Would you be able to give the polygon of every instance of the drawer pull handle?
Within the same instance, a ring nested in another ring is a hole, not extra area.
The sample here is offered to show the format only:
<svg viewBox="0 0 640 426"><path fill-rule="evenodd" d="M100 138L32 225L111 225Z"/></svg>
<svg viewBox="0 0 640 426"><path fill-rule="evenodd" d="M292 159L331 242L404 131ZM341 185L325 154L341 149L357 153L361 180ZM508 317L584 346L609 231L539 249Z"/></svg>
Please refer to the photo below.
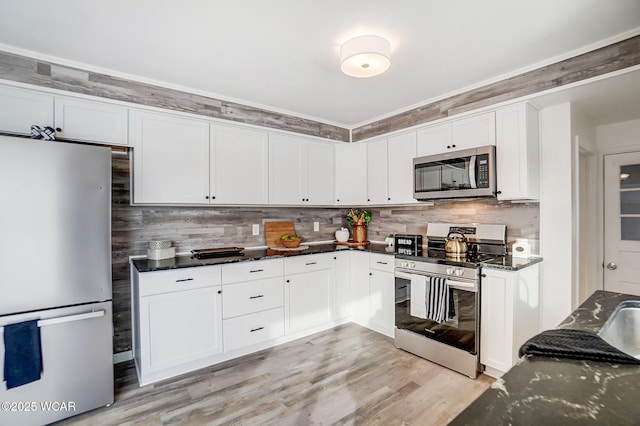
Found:
<svg viewBox="0 0 640 426"><path fill-rule="evenodd" d="M187 278L185 279L180 279L176 280L176 282L180 282L193 281L193 278Z"/></svg>
<svg viewBox="0 0 640 426"><path fill-rule="evenodd" d="M316 262L309 262L305 264L307 266L314 265L318 263Z"/></svg>
<svg viewBox="0 0 640 426"><path fill-rule="evenodd" d="M254 328L256 329L251 329L250 332L254 332L259 331L264 329L264 327L260 326L262 327Z"/></svg>
<svg viewBox="0 0 640 426"><path fill-rule="evenodd" d="M264 295L258 295L254 296L250 296L250 299L255 299L264 297Z"/></svg>
<svg viewBox="0 0 640 426"><path fill-rule="evenodd" d="M389 264L386 262L378 261L376 263L385 265Z"/></svg>
<svg viewBox="0 0 640 426"><path fill-rule="evenodd" d="M258 270L250 270L250 273L262 272L265 270L261 269L256 269Z"/></svg>

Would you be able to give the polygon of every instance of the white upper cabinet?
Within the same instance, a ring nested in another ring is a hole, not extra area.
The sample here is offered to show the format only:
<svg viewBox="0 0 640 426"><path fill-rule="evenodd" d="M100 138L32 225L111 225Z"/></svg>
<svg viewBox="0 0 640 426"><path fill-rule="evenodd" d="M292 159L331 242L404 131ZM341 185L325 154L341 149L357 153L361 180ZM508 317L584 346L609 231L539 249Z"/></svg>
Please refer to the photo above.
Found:
<svg viewBox="0 0 640 426"><path fill-rule="evenodd" d="M305 138L275 133L271 133L269 143L269 203L274 204L297 205L333 205L334 175L334 148L333 144L312 141Z"/></svg>
<svg viewBox="0 0 640 426"><path fill-rule="evenodd" d="M4 86L0 86L0 131L10 133L29 135L30 131L32 125L45 126L54 126L53 112L54 110L54 96L49 94L15 87Z"/></svg>
<svg viewBox="0 0 640 426"><path fill-rule="evenodd" d="M336 177L335 186L335 204L352 206L363 205L367 203L367 145L363 143L341 143L335 145L335 172Z"/></svg>
<svg viewBox="0 0 640 426"><path fill-rule="evenodd" d="M388 202L393 204L402 203L412 203L417 201L413 197L413 178L414 174L413 167L413 160L416 155L416 132L396 136L389 138L387 142L388 168Z"/></svg>
<svg viewBox="0 0 640 426"><path fill-rule="evenodd" d="M413 159L416 155L416 134L412 132L377 141L367 143L367 204L401 204L416 202L413 198Z"/></svg>
<svg viewBox="0 0 640 426"><path fill-rule="evenodd" d="M130 141L134 149L133 158L133 202L153 204L208 204L209 197L209 122L184 118L172 115L132 110L130 114Z"/></svg>
<svg viewBox="0 0 640 426"><path fill-rule="evenodd" d="M61 129L57 132L57 136L63 139L103 143L113 145L128 145L128 108L113 104L82 99L55 96L55 127Z"/></svg>
<svg viewBox="0 0 640 426"><path fill-rule="evenodd" d="M387 139L367 143L367 202L370 204L385 204L389 202L388 189L388 176L387 171L388 167L387 148Z"/></svg>
<svg viewBox="0 0 640 426"><path fill-rule="evenodd" d="M539 135L538 112L534 107L529 104L524 103L503 108L496 111L496 129L497 133L496 148L497 187L499 200L522 200L526 199L535 200L539 199Z"/></svg>
<svg viewBox="0 0 640 426"><path fill-rule="evenodd" d="M452 127L451 122L424 128L417 131L417 157L439 154L451 149L451 137Z"/></svg>
<svg viewBox="0 0 640 426"><path fill-rule="evenodd" d="M210 191L211 203L230 204L268 204L268 147L268 133L264 131L217 124L211 124L211 130Z"/></svg>
<svg viewBox="0 0 640 426"><path fill-rule="evenodd" d="M42 127L49 126L57 129L56 138L67 140L91 142L113 145L128 145L128 108L111 103L71 97L59 96L17 87L0 86L0 131L10 133L29 135L32 124Z"/></svg>
<svg viewBox="0 0 640 426"><path fill-rule="evenodd" d="M417 157L439 154L450 151L455 151L489 145L495 145L496 141L495 112L490 112L483 114L477 115L444 123L438 125L426 127L417 131Z"/></svg>

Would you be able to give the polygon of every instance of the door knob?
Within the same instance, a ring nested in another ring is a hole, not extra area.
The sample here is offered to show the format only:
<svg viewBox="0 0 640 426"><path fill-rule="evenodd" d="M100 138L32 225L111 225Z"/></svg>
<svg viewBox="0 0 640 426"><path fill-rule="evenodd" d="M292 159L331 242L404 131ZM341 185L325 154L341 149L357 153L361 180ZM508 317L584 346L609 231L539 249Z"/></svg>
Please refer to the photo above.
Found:
<svg viewBox="0 0 640 426"><path fill-rule="evenodd" d="M613 270L617 269L617 264L616 264L613 262L609 262L606 267L611 270Z"/></svg>

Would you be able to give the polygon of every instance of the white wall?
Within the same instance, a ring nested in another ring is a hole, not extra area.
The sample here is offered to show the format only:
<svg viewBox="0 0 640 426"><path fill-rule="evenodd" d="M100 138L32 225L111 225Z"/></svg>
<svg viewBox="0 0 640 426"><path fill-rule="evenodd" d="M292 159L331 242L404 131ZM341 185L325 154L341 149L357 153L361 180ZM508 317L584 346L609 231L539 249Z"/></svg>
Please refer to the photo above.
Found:
<svg viewBox="0 0 640 426"><path fill-rule="evenodd" d="M605 126L601 126L596 129L596 141L598 149L602 154L607 154L637 151L640 147L640 120L634 120L625 122L617 123Z"/></svg>
<svg viewBox="0 0 640 426"><path fill-rule="evenodd" d="M571 129L573 137L573 163L574 167L573 194L574 217L573 222L573 247L574 259L572 275L574 280L572 309L576 308L582 303L595 291L602 288L602 269L599 265L598 260L599 248L602 244L601 233L598 232L598 224L602 217L598 195L599 158L596 140L596 131L589 118L572 104L571 113Z"/></svg>
<svg viewBox="0 0 640 426"><path fill-rule="evenodd" d="M553 329L572 312L573 265L574 256L572 239L573 235L573 199L572 192L573 170L573 154L571 124L571 104L565 103L540 110L540 159L541 167L540 210L540 252L544 259L541 270L541 299L542 303L541 322L542 329Z"/></svg>

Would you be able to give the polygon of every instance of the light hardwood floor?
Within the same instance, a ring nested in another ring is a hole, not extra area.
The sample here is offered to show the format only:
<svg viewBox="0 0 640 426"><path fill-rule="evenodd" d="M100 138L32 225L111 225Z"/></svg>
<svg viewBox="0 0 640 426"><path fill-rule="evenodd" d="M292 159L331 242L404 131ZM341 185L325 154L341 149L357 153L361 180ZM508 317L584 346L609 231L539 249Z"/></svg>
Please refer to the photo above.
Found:
<svg viewBox="0 0 640 426"><path fill-rule="evenodd" d="M98 409L62 422L71 425L309 425L445 425L490 386L493 380L483 375L474 380L396 348L392 339L354 324L346 324L327 331L152 385L139 387L132 362L116 365L116 392L113 407Z"/></svg>

